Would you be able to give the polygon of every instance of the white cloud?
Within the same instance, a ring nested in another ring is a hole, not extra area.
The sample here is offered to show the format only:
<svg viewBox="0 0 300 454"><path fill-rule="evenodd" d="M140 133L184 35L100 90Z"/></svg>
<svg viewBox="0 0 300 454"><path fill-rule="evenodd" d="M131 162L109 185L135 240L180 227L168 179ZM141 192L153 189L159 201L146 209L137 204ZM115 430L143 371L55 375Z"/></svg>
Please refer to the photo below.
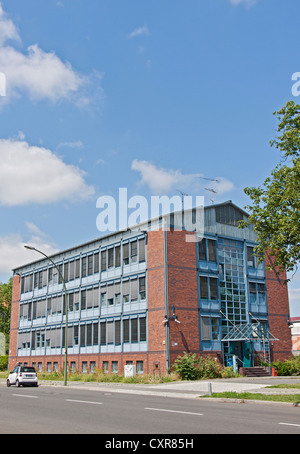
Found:
<svg viewBox="0 0 300 454"><path fill-rule="evenodd" d="M0 140L0 154L1 158L0 175L0 204L9 206L24 205L31 203L45 204L52 203L64 200L81 200L86 199L94 193L93 187L87 185L84 179L84 172L77 167L65 164L61 158L48 149L35 146L30 146L27 142L10 139L6 140Z"/></svg>
<svg viewBox="0 0 300 454"><path fill-rule="evenodd" d="M131 169L139 172L141 176L140 185L147 185L152 192L156 194L165 194L171 191L176 191L176 189L188 191L192 193L198 192L198 195L205 195L204 194L203 180L200 178L204 175L199 173L191 174L184 174L179 170L168 170L156 167L155 165L147 161L141 161L136 159L132 162ZM217 192L219 196L234 189L233 183L226 179L221 177L217 178L219 182L215 182L213 187ZM203 192L200 194L199 191Z"/></svg>
<svg viewBox="0 0 300 454"><path fill-rule="evenodd" d="M12 234L0 236L0 274L7 280L12 274L11 270L15 268L39 259L39 255L35 251L30 251L24 248L24 244L29 244L49 255L56 253L58 249L53 242L53 240L44 233L34 224L30 222L26 223L27 230L24 235L24 237L20 234Z"/></svg>
<svg viewBox="0 0 300 454"><path fill-rule="evenodd" d="M95 89L96 82L99 86L101 75L97 73L98 77L96 78L94 73L90 76L84 76L75 71L69 62L64 62L53 52L46 52L41 49L38 44L34 44L28 47L25 53L7 44L7 40L21 41L17 30L15 26L5 13L0 2L0 64L1 72L5 74L6 78L6 89L7 95L0 100L2 105L8 102L11 98L25 94L34 100L47 100L55 103L62 100L68 100L73 102L81 107L85 107L93 98L89 95L92 85Z"/></svg>
<svg viewBox="0 0 300 454"><path fill-rule="evenodd" d="M143 35L148 36L150 35L150 31L148 27L149 26L144 25L144 26L139 27L133 30L129 35L130 38L134 38L138 36L142 36Z"/></svg>
<svg viewBox="0 0 300 454"><path fill-rule="evenodd" d="M9 19L7 17L4 11L1 2L0 5L0 43L1 47L7 40L15 40L19 41L20 39L19 34L13 22Z"/></svg>
<svg viewBox="0 0 300 454"><path fill-rule="evenodd" d="M248 7L250 7L256 4L258 0L229 0L231 4L235 6L244 5Z"/></svg>

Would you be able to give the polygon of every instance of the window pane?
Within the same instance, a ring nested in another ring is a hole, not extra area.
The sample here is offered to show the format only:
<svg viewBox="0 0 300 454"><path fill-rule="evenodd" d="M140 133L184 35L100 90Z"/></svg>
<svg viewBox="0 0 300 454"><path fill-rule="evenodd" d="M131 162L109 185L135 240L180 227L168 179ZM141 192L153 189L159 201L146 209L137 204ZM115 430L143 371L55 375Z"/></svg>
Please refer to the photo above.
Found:
<svg viewBox="0 0 300 454"><path fill-rule="evenodd" d="M116 246L115 249L115 267L119 267L121 264L121 248L120 246Z"/></svg>
<svg viewBox="0 0 300 454"><path fill-rule="evenodd" d="M207 277L201 276L200 277L200 298L203 299L208 299L208 281Z"/></svg>
<svg viewBox="0 0 300 454"><path fill-rule="evenodd" d="M106 323L100 323L101 332L100 333L101 337L100 338L101 345L105 345L106 343Z"/></svg>
<svg viewBox="0 0 300 454"><path fill-rule="evenodd" d="M199 260L203 260L205 261L207 260L206 251L206 241L207 240L203 239L199 242Z"/></svg>
<svg viewBox="0 0 300 454"><path fill-rule="evenodd" d="M110 344L114 342L114 322L107 322L107 343Z"/></svg>
<svg viewBox="0 0 300 454"><path fill-rule="evenodd" d="M210 327L209 318L207 317L202 317L201 320L201 332L202 340L210 340Z"/></svg>
<svg viewBox="0 0 300 454"><path fill-rule="evenodd" d="M120 320L116 320L118 321L115 321L115 344L118 345L121 343L121 339L120 326L121 323Z"/></svg>
<svg viewBox="0 0 300 454"><path fill-rule="evenodd" d="M147 340L146 331L146 317L144 317L139 319L140 325L140 341L145 341Z"/></svg>
<svg viewBox="0 0 300 454"><path fill-rule="evenodd" d="M127 320L123 320L123 342L129 342L129 319L125 319Z"/></svg>
<svg viewBox="0 0 300 454"><path fill-rule="evenodd" d="M215 300L218 298L218 279L214 278L210 278L210 299Z"/></svg>
<svg viewBox="0 0 300 454"><path fill-rule="evenodd" d="M109 250L108 248L108 268L110 268L114 267L114 248L110 248Z"/></svg>
<svg viewBox="0 0 300 454"><path fill-rule="evenodd" d="M144 262L145 260L145 238L139 240L139 262Z"/></svg>
<svg viewBox="0 0 300 454"><path fill-rule="evenodd" d="M131 319L131 342L133 343L138 342L138 319Z"/></svg>
<svg viewBox="0 0 300 454"><path fill-rule="evenodd" d="M208 249L208 260L211 261L216 262L216 242L217 241L208 239L207 241Z"/></svg>

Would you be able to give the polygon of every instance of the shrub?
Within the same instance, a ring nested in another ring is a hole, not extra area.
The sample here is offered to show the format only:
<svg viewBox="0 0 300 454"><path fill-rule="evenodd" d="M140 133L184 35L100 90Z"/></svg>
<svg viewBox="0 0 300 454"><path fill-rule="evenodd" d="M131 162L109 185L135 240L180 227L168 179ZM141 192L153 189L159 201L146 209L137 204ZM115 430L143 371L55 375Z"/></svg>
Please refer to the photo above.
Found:
<svg viewBox="0 0 300 454"><path fill-rule="evenodd" d="M211 378L218 378L222 377L222 367L219 363L216 358L208 357L200 357L195 354L184 353L184 356L178 356L174 364L174 371L178 373L181 379L186 380L193 380Z"/></svg>
<svg viewBox="0 0 300 454"><path fill-rule="evenodd" d="M8 367L8 356L0 356L0 371L6 371Z"/></svg>
<svg viewBox="0 0 300 454"><path fill-rule="evenodd" d="M272 365L277 371L277 375L280 376L285 376L300 375L300 356L298 356L293 358L285 360L286 361L280 362L282 361L273 362Z"/></svg>
<svg viewBox="0 0 300 454"><path fill-rule="evenodd" d="M181 379L184 380L196 380L200 378L200 371L198 367L199 361L196 354L189 354L185 352L183 356L178 356L174 363L174 371L179 374Z"/></svg>

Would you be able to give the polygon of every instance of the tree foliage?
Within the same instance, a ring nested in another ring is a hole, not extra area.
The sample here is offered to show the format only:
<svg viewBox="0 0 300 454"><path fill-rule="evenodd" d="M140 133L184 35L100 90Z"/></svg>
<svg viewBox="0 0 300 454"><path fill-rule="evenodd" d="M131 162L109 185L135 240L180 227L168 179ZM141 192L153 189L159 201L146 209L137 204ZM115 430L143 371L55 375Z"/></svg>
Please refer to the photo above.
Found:
<svg viewBox="0 0 300 454"><path fill-rule="evenodd" d="M274 257L274 269L291 271L296 269L300 258L300 106L290 101L280 110L274 113L278 118L279 122L278 129L279 136L269 143L281 152L281 161L259 188L247 187L244 191L252 201L252 205L245 207L250 213L248 221L239 223L242 228L252 224L256 232L259 245L256 249L256 254L262 257L265 251Z"/></svg>
<svg viewBox="0 0 300 454"><path fill-rule="evenodd" d="M0 332L5 334L7 349L9 344L10 324L11 307L12 291L12 277L8 282L4 284L0 283Z"/></svg>

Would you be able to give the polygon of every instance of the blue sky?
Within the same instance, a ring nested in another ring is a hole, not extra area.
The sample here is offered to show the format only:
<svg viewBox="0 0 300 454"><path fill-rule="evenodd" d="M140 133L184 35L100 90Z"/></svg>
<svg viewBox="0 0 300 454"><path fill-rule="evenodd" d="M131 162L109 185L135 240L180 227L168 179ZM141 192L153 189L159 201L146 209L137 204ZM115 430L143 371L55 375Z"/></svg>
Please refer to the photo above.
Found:
<svg viewBox="0 0 300 454"><path fill-rule="evenodd" d="M242 208L250 202L243 192L243 187L260 185L279 160L277 151L270 148L269 141L276 135L277 121L272 114L291 99L298 100L292 94L292 74L300 70L299 31L300 4L295 0L174 0L46 0L2 0L0 12L0 71L6 75L6 96L0 98L0 212L1 220L0 243L0 280L5 281L9 277L11 269L33 258L23 247L23 243L33 243L49 253L87 241L101 235L96 226L97 211L96 202L101 195L111 195L117 199L119 187L128 187L128 197L138 194L148 198L153 194L176 195L178 189L192 195L204 195L209 205L210 197L207 187L218 190L215 201L220 202L230 199ZM296 275L290 287L292 315L300 315L300 277ZM210 182L199 177L219 179L220 183Z"/></svg>

